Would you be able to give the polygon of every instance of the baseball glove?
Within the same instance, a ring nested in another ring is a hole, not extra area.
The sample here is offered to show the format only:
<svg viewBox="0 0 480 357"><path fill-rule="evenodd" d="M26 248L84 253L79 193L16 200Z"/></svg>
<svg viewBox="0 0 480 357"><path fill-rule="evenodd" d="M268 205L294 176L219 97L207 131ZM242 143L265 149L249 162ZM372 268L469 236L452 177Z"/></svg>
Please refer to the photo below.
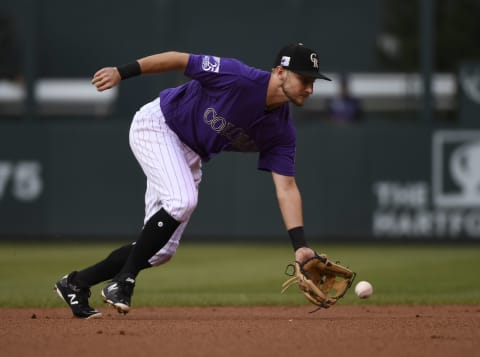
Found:
<svg viewBox="0 0 480 357"><path fill-rule="evenodd" d="M308 259L302 263L297 262L288 265L285 274L293 276L282 284L283 289L282 293L295 283L297 283L304 296L312 303L320 308L328 308L336 303L345 294L352 284L356 274L352 271L336 262L332 262L325 254L317 254L313 257Z"/></svg>

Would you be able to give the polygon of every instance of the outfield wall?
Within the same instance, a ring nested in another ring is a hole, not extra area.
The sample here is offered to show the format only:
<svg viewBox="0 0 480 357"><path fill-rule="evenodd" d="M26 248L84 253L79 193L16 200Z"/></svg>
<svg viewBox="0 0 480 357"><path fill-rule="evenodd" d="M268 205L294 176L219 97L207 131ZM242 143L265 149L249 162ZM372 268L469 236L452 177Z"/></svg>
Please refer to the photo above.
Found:
<svg viewBox="0 0 480 357"><path fill-rule="evenodd" d="M404 238L461 239L480 240L480 129L436 128L414 124L335 127L311 118L303 118L298 121L297 180L303 194L306 229L309 235L323 237L394 239ZM135 235L142 225L143 211L144 178L128 147L129 120L99 120L71 119L65 120L45 118L37 122L0 122L0 236L25 235L58 237L89 236L121 237ZM267 173L256 170L256 155L228 153L215 158L204 166L204 180L201 185L199 205L187 230L187 235L214 238L226 236L272 237L285 234L276 202L271 176Z"/></svg>

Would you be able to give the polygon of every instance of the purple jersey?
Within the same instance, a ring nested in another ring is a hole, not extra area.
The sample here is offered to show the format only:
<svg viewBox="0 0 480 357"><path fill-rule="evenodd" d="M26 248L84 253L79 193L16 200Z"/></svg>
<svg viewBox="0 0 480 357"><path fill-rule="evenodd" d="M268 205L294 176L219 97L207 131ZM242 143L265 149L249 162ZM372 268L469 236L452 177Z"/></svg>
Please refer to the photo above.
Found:
<svg viewBox="0 0 480 357"><path fill-rule="evenodd" d="M181 86L164 90L160 93L160 106L169 126L183 142L196 152L204 161L208 161L212 156L222 151L259 152L258 168L288 176L295 176L295 153L296 137L295 128L290 116L289 107L287 103L272 111L265 111L265 103L270 73L250 67L237 60L203 55L191 55L184 74L193 79Z"/></svg>

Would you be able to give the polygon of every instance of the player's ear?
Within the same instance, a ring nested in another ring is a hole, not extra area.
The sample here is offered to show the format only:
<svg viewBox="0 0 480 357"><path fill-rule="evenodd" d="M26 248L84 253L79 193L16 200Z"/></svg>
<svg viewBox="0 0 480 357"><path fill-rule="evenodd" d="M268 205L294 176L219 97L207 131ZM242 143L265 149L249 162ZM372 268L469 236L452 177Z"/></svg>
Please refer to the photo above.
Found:
<svg viewBox="0 0 480 357"><path fill-rule="evenodd" d="M273 74L274 72L282 82L283 81L286 79L286 75L287 71L284 67L280 66L276 66L273 70Z"/></svg>

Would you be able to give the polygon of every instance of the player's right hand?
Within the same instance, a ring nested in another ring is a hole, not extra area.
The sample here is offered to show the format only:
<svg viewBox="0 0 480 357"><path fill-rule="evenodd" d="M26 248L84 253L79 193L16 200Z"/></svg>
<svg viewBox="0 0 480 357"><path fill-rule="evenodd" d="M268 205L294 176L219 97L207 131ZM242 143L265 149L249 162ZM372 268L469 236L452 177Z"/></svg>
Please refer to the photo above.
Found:
<svg viewBox="0 0 480 357"><path fill-rule="evenodd" d="M314 251L310 248L306 247L302 247L302 248L297 249L295 253L295 261L299 262L300 264L304 262L308 259L313 257L316 255Z"/></svg>
<svg viewBox="0 0 480 357"><path fill-rule="evenodd" d="M117 68L115 67L106 67L99 70L95 73L91 82L94 86L95 85L98 91L103 91L111 88L118 84L121 80L121 78Z"/></svg>

